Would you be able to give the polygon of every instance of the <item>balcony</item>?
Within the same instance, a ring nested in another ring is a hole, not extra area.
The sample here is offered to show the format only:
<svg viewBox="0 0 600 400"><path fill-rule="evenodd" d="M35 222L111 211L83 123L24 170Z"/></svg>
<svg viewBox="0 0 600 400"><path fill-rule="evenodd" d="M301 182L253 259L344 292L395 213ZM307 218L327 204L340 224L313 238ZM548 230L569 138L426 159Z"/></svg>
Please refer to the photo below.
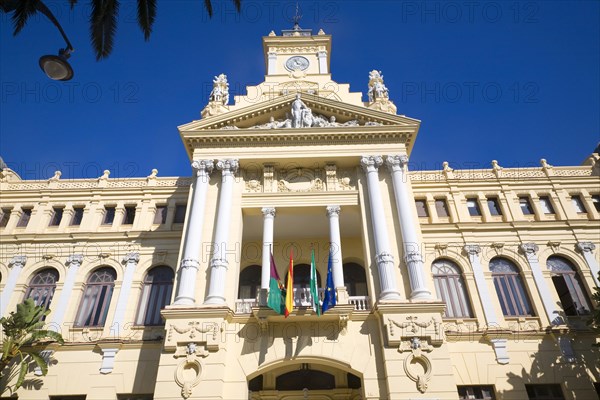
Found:
<svg viewBox="0 0 600 400"><path fill-rule="evenodd" d="M294 308L301 308L312 307L312 296L310 292L310 288L294 288ZM235 312L239 314L248 314L252 312L252 308L258 306L258 299L254 298L250 298L248 299L237 299L235 305ZM354 309L357 311L370 311L370 301L369 296L349 296L349 303L354 305ZM319 297L319 304L322 304L324 295L324 288L320 288L318 291Z"/></svg>

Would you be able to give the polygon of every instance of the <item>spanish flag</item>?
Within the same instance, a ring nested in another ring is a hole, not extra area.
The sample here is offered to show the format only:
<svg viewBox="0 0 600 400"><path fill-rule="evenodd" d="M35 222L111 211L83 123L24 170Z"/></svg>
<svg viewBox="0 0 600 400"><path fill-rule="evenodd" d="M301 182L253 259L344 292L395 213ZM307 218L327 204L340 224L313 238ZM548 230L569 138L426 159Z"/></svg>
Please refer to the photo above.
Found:
<svg viewBox="0 0 600 400"><path fill-rule="evenodd" d="M293 283L293 252L291 249L290 254L290 260L288 273L286 289L285 308L284 314L286 319L292 311L294 302Z"/></svg>

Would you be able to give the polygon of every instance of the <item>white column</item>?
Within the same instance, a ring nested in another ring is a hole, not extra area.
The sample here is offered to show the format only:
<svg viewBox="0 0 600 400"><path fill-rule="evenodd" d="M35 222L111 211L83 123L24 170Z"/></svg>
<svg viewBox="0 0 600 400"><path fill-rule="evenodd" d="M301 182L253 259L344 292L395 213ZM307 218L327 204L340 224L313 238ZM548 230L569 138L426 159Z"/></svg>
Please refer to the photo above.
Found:
<svg viewBox="0 0 600 400"><path fill-rule="evenodd" d="M420 249L420 244L417 233L416 227L419 223L414 217L413 209L414 207L414 201L409 197L408 182L408 178L405 174L405 169L409 160L407 155L387 156L386 162L392 177L395 198L402 237L404 254L404 258L409 274L409 279L411 287L411 300L430 300L433 298L431 293L427 287L425 280L423 260Z"/></svg>
<svg viewBox="0 0 600 400"><path fill-rule="evenodd" d="M226 253L229 236L232 205L233 185L235 172L237 171L239 164L237 159L226 159L217 161L217 167L222 173L222 182L219 195L219 202L213 254L210 267L210 276L209 291L204 304L226 304L225 294L226 276L228 266L228 262L226 258Z"/></svg>
<svg viewBox="0 0 600 400"><path fill-rule="evenodd" d="M72 299L72 293L78 270L82 263L84 258L82 254L73 254L67 258L66 263L68 269L58 303L52 314L52 319L50 323L50 329L60 332L62 329L61 327L64 321L64 316L66 312L69 301Z"/></svg>
<svg viewBox="0 0 600 400"><path fill-rule="evenodd" d="M318 59L319 71L320 74L326 74L328 73L327 62L327 51L319 51L317 54Z"/></svg>
<svg viewBox="0 0 600 400"><path fill-rule="evenodd" d="M600 268L593 254L596 247L592 242L578 242L576 245L577 250L581 252L586 261L586 262L592 273L593 278L596 286L600 287L600 283L598 275Z"/></svg>
<svg viewBox="0 0 600 400"><path fill-rule="evenodd" d="M495 326L499 326L498 319L492 304L493 304L483 272L479 257L481 250L480 246L471 244L472 245L465 245L463 248L469 259L472 268L477 289L481 303L483 308L484 314L488 327L492 328Z"/></svg>
<svg viewBox="0 0 600 400"><path fill-rule="evenodd" d="M277 54L274 52L268 52L267 76L268 75L273 75L277 73L276 68Z"/></svg>
<svg viewBox="0 0 600 400"><path fill-rule="evenodd" d="M210 178L210 174L213 170L214 164L212 160L196 160L191 164L196 176L192 188L193 194L191 203L189 207L187 226L184 238L184 248L183 255L179 271L179 280L174 305L195 305L195 290L196 278L199 267L199 258L202 238L202 234L205 211L206 199Z"/></svg>
<svg viewBox="0 0 600 400"><path fill-rule="evenodd" d="M476 285L483 309L485 318L487 322L487 328L484 330L490 330L499 329L499 325L497 317L493 307L492 302L485 279L479 257L481 250L480 245L465 245L463 249L468 256L474 275ZM494 350L496 357L496 361L500 364L508 364L510 360L508 352L507 339L503 338L491 338L489 340Z"/></svg>
<svg viewBox="0 0 600 400"><path fill-rule="evenodd" d="M11 295L14 293L15 286L19 276L27 260L27 256L22 255L18 255L13 257L9 263L9 267L11 267L8 277L1 296L0 297L0 316L3 316L6 309L10 300Z"/></svg>
<svg viewBox="0 0 600 400"><path fill-rule="evenodd" d="M397 288L397 285L394 268L394 260L391 254L385 216L383 209L381 193L379 186L378 168L382 165L383 161L382 156L363 156L360 161L367 178L367 185L369 196L370 210L372 219L376 254L376 259L380 280L381 292L379 298L381 300L400 300L401 296Z"/></svg>
<svg viewBox="0 0 600 400"><path fill-rule="evenodd" d="M520 249L526 257L526 258L531 269L534 280L539 293L550 324L555 325L560 325L564 322L560 315L559 311L556 307L552 300L552 296L548 286L542 274L541 268L536 254L539 249L535 243L524 243L520 245Z"/></svg>
<svg viewBox="0 0 600 400"><path fill-rule="evenodd" d="M273 244L274 226L274 220L276 212L275 208L271 207L262 207L263 219L263 241L262 258L261 281L261 289L269 290L270 276L270 258Z"/></svg>
<svg viewBox="0 0 600 400"><path fill-rule="evenodd" d="M127 307L135 269L139 261L139 253L135 252L127 253L122 261L125 265L124 275L113 319L111 326L111 336L117 337L122 336L124 325L124 320L125 312Z"/></svg>
<svg viewBox="0 0 600 400"><path fill-rule="evenodd" d="M334 285L337 288L344 287L343 262L341 247L341 239L339 223L339 215L341 209L339 205L331 205L326 208L329 220L330 234L330 245L333 251L332 254L332 269Z"/></svg>

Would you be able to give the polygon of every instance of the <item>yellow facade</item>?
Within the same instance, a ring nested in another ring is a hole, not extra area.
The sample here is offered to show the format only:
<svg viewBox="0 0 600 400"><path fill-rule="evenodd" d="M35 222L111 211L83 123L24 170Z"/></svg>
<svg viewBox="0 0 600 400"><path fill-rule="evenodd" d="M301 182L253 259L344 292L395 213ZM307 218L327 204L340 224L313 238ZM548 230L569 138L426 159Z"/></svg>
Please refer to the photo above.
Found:
<svg viewBox="0 0 600 400"><path fill-rule="evenodd" d="M178 127L193 168L192 177L160 177L155 170L146 178L113 179L108 170L98 179L60 180L60 173L45 181L22 180L7 168L0 177L2 220L0 266L1 311L4 317L29 295L53 310L45 321L66 339L65 345L48 344L45 353L51 364L46 377L31 369L25 386L17 391L18 399L137 399L490 399L596 399L600 372L597 338L586 326L598 273L600 238L600 156L596 152L579 167L552 166L543 159L539 168L502 168L496 161L486 170L454 170L447 163L441 171L407 171L421 121L397 114L379 71L370 71L368 101L330 78L331 36L298 28L263 38L266 79L229 105L226 77L218 75L201 119ZM287 319L266 306L270 248L281 280L285 279L292 250L296 269L295 309ZM307 283L312 250L322 289L326 284L328 261L331 256L338 304L320 317L311 308Z"/></svg>

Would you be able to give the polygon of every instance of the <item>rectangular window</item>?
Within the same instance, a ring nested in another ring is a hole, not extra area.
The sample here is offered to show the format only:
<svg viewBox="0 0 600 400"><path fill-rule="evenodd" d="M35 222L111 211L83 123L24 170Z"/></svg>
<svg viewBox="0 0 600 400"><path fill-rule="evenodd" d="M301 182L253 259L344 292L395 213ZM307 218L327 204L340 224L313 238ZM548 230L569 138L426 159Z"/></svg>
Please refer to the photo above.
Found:
<svg viewBox="0 0 600 400"><path fill-rule="evenodd" d="M63 210L65 210L61 207L53 207L53 214L50 221L49 226L59 226L63 216Z"/></svg>
<svg viewBox="0 0 600 400"><path fill-rule="evenodd" d="M176 205L174 219L173 223L183 223L185 219L186 210L186 206L185 204L183 205Z"/></svg>
<svg viewBox="0 0 600 400"><path fill-rule="evenodd" d="M587 212L583 203L579 195L573 195L571 198L573 206L576 212L580 214L584 214L587 213Z"/></svg>
<svg viewBox="0 0 600 400"><path fill-rule="evenodd" d="M10 218L11 210L10 208L4 208L1 210L0 223L0 228L2 227L6 227Z"/></svg>
<svg viewBox="0 0 600 400"><path fill-rule="evenodd" d="M438 217L448 217L449 215L447 204L445 199L437 199L436 198L435 203L436 210Z"/></svg>
<svg viewBox="0 0 600 400"><path fill-rule="evenodd" d="M497 198L495 197L488 197L487 200L488 207L491 215L494 216L498 216L502 215L502 212Z"/></svg>
<svg viewBox="0 0 600 400"><path fill-rule="evenodd" d="M529 400L563 400L565 399L562 392L560 384L526 384L525 386Z"/></svg>
<svg viewBox="0 0 600 400"><path fill-rule="evenodd" d="M31 217L32 212L32 208L23 208L22 210L22 214L17 224L17 227L26 227L28 224Z"/></svg>
<svg viewBox="0 0 600 400"><path fill-rule="evenodd" d="M115 214L115 207L113 206L105 206L105 211L104 218L102 224L105 225L112 225L114 220Z"/></svg>
<svg viewBox="0 0 600 400"><path fill-rule="evenodd" d="M542 196L538 199L540 200L540 205L544 214L555 214L555 212L550 199L548 196Z"/></svg>
<svg viewBox="0 0 600 400"><path fill-rule="evenodd" d="M156 207L156 212L155 214L153 223L156 224L163 224L166 222L167 210L167 206L162 205Z"/></svg>
<svg viewBox="0 0 600 400"><path fill-rule="evenodd" d="M74 207L73 210L74 211L73 216L70 223L71 226L77 226L81 225L82 220L84 211L84 207Z"/></svg>
<svg viewBox="0 0 600 400"><path fill-rule="evenodd" d="M494 387L490 385L478 385L476 386L459 386L457 387L460 400L495 400Z"/></svg>
<svg viewBox="0 0 600 400"><path fill-rule="evenodd" d="M519 202L523 215L533 215L534 211L531 205L531 203L528 197L522 196L524 197L519 197Z"/></svg>
<svg viewBox="0 0 600 400"><path fill-rule="evenodd" d="M481 216L481 212L477 198L467 198L467 200L466 200L469 213L470 216Z"/></svg>
<svg viewBox="0 0 600 400"><path fill-rule="evenodd" d="M429 216L426 202L425 200L415 200L415 203L417 210L418 217L427 217Z"/></svg>
<svg viewBox="0 0 600 400"><path fill-rule="evenodd" d="M123 224L128 225L130 225L134 223L135 216L136 212L136 206L125 206L125 212L123 222Z"/></svg>
<svg viewBox="0 0 600 400"><path fill-rule="evenodd" d="M592 202L596 210L596 211L600 212L600 195L592 195Z"/></svg>

